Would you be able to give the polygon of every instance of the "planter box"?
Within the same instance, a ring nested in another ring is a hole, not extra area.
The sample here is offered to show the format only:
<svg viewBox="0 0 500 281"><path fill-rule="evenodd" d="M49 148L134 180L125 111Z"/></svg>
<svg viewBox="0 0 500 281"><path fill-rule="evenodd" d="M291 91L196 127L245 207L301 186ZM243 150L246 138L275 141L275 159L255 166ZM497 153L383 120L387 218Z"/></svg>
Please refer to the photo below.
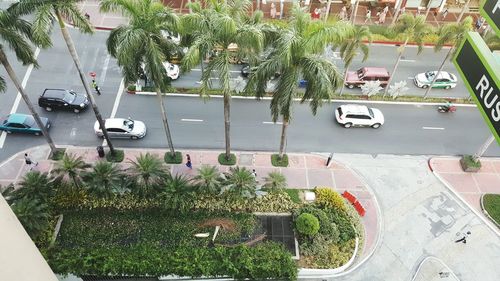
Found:
<svg viewBox="0 0 500 281"><path fill-rule="evenodd" d="M481 166L480 164L477 166L470 166L472 165L468 164L468 161L463 158L468 156L463 156L460 160L460 164L463 170L463 171L468 172L478 172L480 170Z"/></svg>

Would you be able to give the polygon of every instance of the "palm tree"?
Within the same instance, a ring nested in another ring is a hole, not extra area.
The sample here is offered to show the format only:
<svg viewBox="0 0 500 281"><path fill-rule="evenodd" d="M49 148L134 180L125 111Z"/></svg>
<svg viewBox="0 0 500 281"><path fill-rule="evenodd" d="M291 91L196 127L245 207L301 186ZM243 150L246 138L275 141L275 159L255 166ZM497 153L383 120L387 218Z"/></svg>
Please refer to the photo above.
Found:
<svg viewBox="0 0 500 281"><path fill-rule="evenodd" d="M159 186L166 178L169 175L164 165L162 160L156 156L149 153L138 155L135 161L130 160L131 167L128 169L128 173L135 182L136 186L135 191L137 193L141 196L143 196L151 192L151 188L155 186Z"/></svg>
<svg viewBox="0 0 500 281"><path fill-rule="evenodd" d="M47 228L49 216L48 205L44 203L41 203L38 199L32 200L23 198L16 201L11 205L11 209L16 215L28 234L34 239L39 235Z"/></svg>
<svg viewBox="0 0 500 281"><path fill-rule="evenodd" d="M170 8L166 7L159 0L104 0L100 2L100 10L103 12L120 12L129 18L129 24L125 25L121 25L112 30L107 40L107 47L108 51L117 61L121 69L127 83L136 82L139 78L138 70L144 65L144 69L150 79L154 84L155 89L160 107L164 129L171 155L174 156L175 152L168 122L167 114L162 95L162 90L168 85L165 67L163 65L171 51L175 50L179 47L172 40L163 35L164 32L172 32L176 31L179 20L177 16Z"/></svg>
<svg viewBox="0 0 500 281"><path fill-rule="evenodd" d="M83 178L90 193L102 198L110 198L115 194L121 191L124 176L119 166L113 163L108 162L104 161L98 161L93 167L91 171L85 174Z"/></svg>
<svg viewBox="0 0 500 281"><path fill-rule="evenodd" d="M216 166L203 165L197 169L198 173L193 179L195 183L199 186L200 193L215 195L220 193L222 179L221 178L220 173Z"/></svg>
<svg viewBox="0 0 500 281"><path fill-rule="evenodd" d="M14 197L20 199L24 198L28 200L37 200L42 203L48 203L48 202L55 191L55 185L53 179L49 177L48 173L42 173L38 171L30 171L25 175L20 183L18 189L15 190Z"/></svg>
<svg viewBox="0 0 500 281"><path fill-rule="evenodd" d="M423 15L415 16L412 14L407 13L400 16L395 25L391 27L391 32L396 35L402 35L404 39L404 43L398 50L398 56L391 75L388 81L386 88L384 92L384 98L388 92L389 87L395 74L406 47L410 39L414 39L418 47L418 54L422 53L423 47L423 43L424 36L431 32L431 26L427 24Z"/></svg>
<svg viewBox="0 0 500 281"><path fill-rule="evenodd" d="M449 59L453 58L456 51L462 42L467 33L472 29L472 25L473 19L469 16L459 23L452 23L444 25L440 28L438 33L439 37L434 48L436 52L440 51L446 43L452 43L453 45L448 51L437 72L439 74L443 70L445 62ZM424 100L428 96L438 76L435 75L430 85L427 89L424 95Z"/></svg>
<svg viewBox="0 0 500 281"><path fill-rule="evenodd" d="M278 172L270 172L267 177L264 178L265 183L264 183L263 187L266 188L270 189L272 191L276 191L281 190L287 187L287 183L286 178L282 173Z"/></svg>
<svg viewBox="0 0 500 281"><path fill-rule="evenodd" d="M184 212L190 210L194 204L193 188L190 184L190 180L184 176L178 174L174 176L168 176L165 184L165 188L162 193L161 197L165 202L165 206L170 209L179 211Z"/></svg>
<svg viewBox="0 0 500 281"><path fill-rule="evenodd" d="M264 33L257 24L262 15L260 11L255 12L252 19L245 16L249 11L252 3L248 0L219 1L213 0L209 0L206 8L209 12L186 15L186 19L183 22L183 30L191 30L195 40L188 50L183 59L183 69L190 69L201 60L206 51L210 51L217 50L217 54L208 64L202 73L200 95L205 98L209 97L206 91L213 86L211 82L213 73L217 76L222 89L224 108L225 148L225 156L228 161L231 157L230 132L230 120L231 88L230 84L231 78L230 68L231 60L231 54L230 45L235 44L238 46L238 50L239 56L254 58L260 51L263 47L264 41Z"/></svg>
<svg viewBox="0 0 500 281"><path fill-rule="evenodd" d="M16 190L15 189L14 184L10 183L12 184L10 184L6 186L1 186L0 184L0 196L2 196L10 206L14 201L15 201L17 197L15 193Z"/></svg>
<svg viewBox="0 0 500 281"><path fill-rule="evenodd" d="M362 62L366 61L368 57L369 53L369 49L368 45L364 43L364 40L368 40L371 44L372 39L370 29L366 26L358 26L354 28L354 33L340 44L340 55L344 62L344 67L345 71L344 78L344 85L349 69L349 67L355 57L359 54L358 51L359 50L363 53L363 57ZM344 86L341 89L340 95L342 95L344 90Z"/></svg>
<svg viewBox="0 0 500 281"><path fill-rule="evenodd" d="M235 196L240 197L254 197L256 192L257 182L251 171L244 167L242 168L237 166L230 168L229 172L225 173L225 177L226 179L224 183L224 189Z"/></svg>
<svg viewBox="0 0 500 281"><path fill-rule="evenodd" d="M36 38L46 38L51 32L56 18L69 52L72 58L78 73L94 112L97 120L101 128L105 128L105 124L90 89L89 84L84 73L73 41L65 23L64 19L68 20L82 32L92 34L92 28L89 22L81 12L77 4L80 0L22 0L11 5L8 10L16 14L23 15L34 14L33 27L33 36ZM103 134L112 155L116 152L115 151L106 130L103 129Z"/></svg>
<svg viewBox="0 0 500 281"><path fill-rule="evenodd" d="M31 46L28 41L34 42L37 46L46 47L50 46L50 39L46 36L42 36L34 37L31 24L15 15L3 10L0 13L0 62L4 67L7 73L26 104L37 125L41 130L51 150L51 154L55 153L56 147L46 128L41 120L39 115L35 109L11 65L6 54L6 48L13 50L17 59L25 65L31 64L35 67L38 67L35 55ZM6 91L6 83L3 77L0 75L0 92Z"/></svg>
<svg viewBox="0 0 500 281"><path fill-rule="evenodd" d="M316 114L318 107L322 105L324 99L329 99L336 89L340 88L342 81L342 76L334 64L322 56L325 47L332 42L337 44L352 34L352 27L344 22L337 22L331 26L321 21L312 21L309 14L296 5L293 9L288 27L278 31L279 36L274 42L273 50L267 59L259 65L256 71L250 75L246 90L247 93L255 93L258 98L262 97L265 93L267 83L277 72L281 73L272 92L272 98L270 106L272 118L275 123L280 115L283 118L279 154L279 159L283 157L286 140L286 132L291 118L293 99L297 96L298 82L302 75L307 82L305 93L302 97L301 102L309 101L312 112Z"/></svg>
<svg viewBox="0 0 500 281"><path fill-rule="evenodd" d="M81 188L79 184L82 178L83 173L92 166L84 161L82 156L78 156L72 153L70 154L65 154L61 160L56 163L56 167L51 171L60 179L64 179L67 177L71 179L75 187L78 189Z"/></svg>

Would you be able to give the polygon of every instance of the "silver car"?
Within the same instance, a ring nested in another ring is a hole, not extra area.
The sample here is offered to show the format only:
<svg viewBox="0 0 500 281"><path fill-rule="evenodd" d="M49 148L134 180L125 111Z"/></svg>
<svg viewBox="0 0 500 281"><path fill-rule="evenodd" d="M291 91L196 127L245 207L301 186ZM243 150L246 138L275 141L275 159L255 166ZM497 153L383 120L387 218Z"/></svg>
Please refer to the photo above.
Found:
<svg viewBox="0 0 500 281"><path fill-rule="evenodd" d="M121 118L111 118L105 120L105 124L106 130L110 138L123 138L138 139L143 138L146 134L146 127L144 123L140 121L136 120ZM94 125L94 130L96 135L103 138L103 133L97 120Z"/></svg>

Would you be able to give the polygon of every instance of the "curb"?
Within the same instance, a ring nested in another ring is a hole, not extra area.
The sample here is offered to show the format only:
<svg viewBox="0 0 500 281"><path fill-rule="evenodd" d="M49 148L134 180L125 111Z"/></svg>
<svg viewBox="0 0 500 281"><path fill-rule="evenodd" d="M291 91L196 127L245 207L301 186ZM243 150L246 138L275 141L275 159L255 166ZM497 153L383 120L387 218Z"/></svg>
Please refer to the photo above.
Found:
<svg viewBox="0 0 500 281"><path fill-rule="evenodd" d="M488 194L486 193L485 193L481 195L480 200L480 206L483 213L487 218L491 220L491 222L497 226L500 230L500 224L495 221L490 215L487 211L484 206L483 199L484 196Z"/></svg>

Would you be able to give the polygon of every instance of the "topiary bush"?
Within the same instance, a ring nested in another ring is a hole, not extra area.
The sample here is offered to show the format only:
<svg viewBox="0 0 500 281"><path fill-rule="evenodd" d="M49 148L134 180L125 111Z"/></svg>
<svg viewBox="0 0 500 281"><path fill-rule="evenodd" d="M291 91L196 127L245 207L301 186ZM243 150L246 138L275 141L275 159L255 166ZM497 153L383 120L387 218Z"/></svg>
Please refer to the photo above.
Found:
<svg viewBox="0 0 500 281"><path fill-rule="evenodd" d="M295 224L296 228L299 233L308 236L313 236L317 234L320 228L320 225L318 219L313 215L308 213L304 213L300 215L296 218Z"/></svg>
<svg viewBox="0 0 500 281"><path fill-rule="evenodd" d="M335 208L344 211L346 210L345 202L343 198L340 194L333 190L329 188L325 187L318 187L313 191L315 191L316 199L316 203L324 207L333 208Z"/></svg>

